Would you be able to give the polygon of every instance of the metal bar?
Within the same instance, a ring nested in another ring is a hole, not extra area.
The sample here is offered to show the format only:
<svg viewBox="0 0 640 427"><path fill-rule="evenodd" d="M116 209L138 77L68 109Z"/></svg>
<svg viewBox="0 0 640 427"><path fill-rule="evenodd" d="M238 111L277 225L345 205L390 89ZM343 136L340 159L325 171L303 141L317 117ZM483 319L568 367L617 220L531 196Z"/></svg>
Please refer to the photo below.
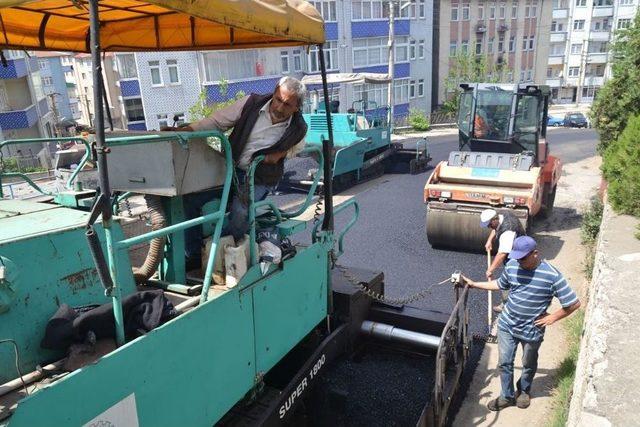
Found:
<svg viewBox="0 0 640 427"><path fill-rule="evenodd" d="M330 108L325 108L326 118L327 122L328 140L323 140L323 152L324 156L327 160L324 164L324 206L325 212L322 229L326 231L331 231L334 229L333 210L332 162L330 161L333 150L333 132ZM324 53L322 45L318 45L318 53L321 71L324 98L326 105L329 99L328 85L326 75L326 67Z"/></svg>
<svg viewBox="0 0 640 427"><path fill-rule="evenodd" d="M21 178L30 186L40 193L46 195L51 195L53 194L42 189L29 178L26 174L15 172L10 172L8 173L4 173L0 174L0 177L17 177Z"/></svg>
<svg viewBox="0 0 640 427"><path fill-rule="evenodd" d="M438 349L440 342L440 337L412 331L395 327L392 325L364 320L360 328L361 332L369 336L389 341L420 346L421 347L432 350Z"/></svg>
<svg viewBox="0 0 640 427"><path fill-rule="evenodd" d="M313 196L318 185L319 184L320 174L316 173L315 177L304 202L299 209L294 212L289 213L285 212L282 212L282 216L285 218L291 218L296 217L302 214L308 207L311 203ZM319 147L308 147L301 152L307 153L311 153L316 152L319 156L318 160L319 164L318 170L324 170L324 157L322 151Z"/></svg>
<svg viewBox="0 0 640 427"><path fill-rule="evenodd" d="M223 133L216 131L197 131L193 132L164 132L157 134L132 136L126 137L120 137L108 138L107 143L108 141L109 146L130 145L145 143L149 143L175 140L181 143L183 143L191 139L213 137L221 139L226 138Z"/></svg>
<svg viewBox="0 0 640 427"><path fill-rule="evenodd" d="M343 253L342 248L342 243L343 239L347 232L355 223L359 215L359 206L357 202L353 197L337 207L334 213L337 214L339 213L348 207L353 205L355 210L354 218L349 222L341 232L339 239L339 249L338 256ZM312 233L312 240L315 244L316 239L317 229L320 223L316 223L313 228Z"/></svg>

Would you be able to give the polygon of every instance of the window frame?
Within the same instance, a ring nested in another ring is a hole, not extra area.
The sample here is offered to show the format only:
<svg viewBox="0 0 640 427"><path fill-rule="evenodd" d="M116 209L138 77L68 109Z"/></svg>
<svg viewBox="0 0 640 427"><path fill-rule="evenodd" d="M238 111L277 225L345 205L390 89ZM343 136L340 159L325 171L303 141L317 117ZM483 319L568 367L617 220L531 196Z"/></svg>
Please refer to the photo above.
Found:
<svg viewBox="0 0 640 427"><path fill-rule="evenodd" d="M151 86L154 87L163 87L164 85L163 77L162 75L162 71L159 60L155 60L151 61L148 61L149 71L151 79ZM157 70L158 75L160 82L161 83L154 83L154 77L153 70ZM154 63L154 65L151 64Z"/></svg>
<svg viewBox="0 0 640 427"><path fill-rule="evenodd" d="M173 86L181 85L181 78L179 64L177 59L166 59L165 62L167 69L169 79L168 81L168 85ZM177 79L178 80L174 82L172 79L171 71L174 67L175 69ZM174 61L171 64L170 61Z"/></svg>
<svg viewBox="0 0 640 427"><path fill-rule="evenodd" d="M289 53L288 51L280 51L280 57L281 73L284 74L290 74L291 72ZM286 63L286 68L285 66Z"/></svg>

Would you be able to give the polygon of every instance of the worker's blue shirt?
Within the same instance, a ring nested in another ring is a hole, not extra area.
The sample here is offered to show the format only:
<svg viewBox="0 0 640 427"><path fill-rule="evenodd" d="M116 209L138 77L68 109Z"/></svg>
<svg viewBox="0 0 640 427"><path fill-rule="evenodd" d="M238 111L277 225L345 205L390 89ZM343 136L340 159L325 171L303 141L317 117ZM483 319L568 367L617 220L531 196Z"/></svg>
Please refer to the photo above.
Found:
<svg viewBox="0 0 640 427"><path fill-rule="evenodd" d="M537 268L533 270L522 269L516 260L510 260L506 265L502 275L497 282L500 289L509 291L509 296L498 321L498 327L502 330L510 333L515 337L525 341L540 341L544 334L544 328L537 327L534 322L539 316L545 313L553 298L557 298L564 309L577 302L578 298L574 291L570 288L562 274L547 262L543 260Z"/></svg>

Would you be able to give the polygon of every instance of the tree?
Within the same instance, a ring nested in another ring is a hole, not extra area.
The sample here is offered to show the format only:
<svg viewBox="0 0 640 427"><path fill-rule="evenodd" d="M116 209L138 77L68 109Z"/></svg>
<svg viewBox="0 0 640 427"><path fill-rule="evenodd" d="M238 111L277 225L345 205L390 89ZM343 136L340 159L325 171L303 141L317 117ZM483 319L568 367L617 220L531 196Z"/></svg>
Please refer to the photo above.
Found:
<svg viewBox="0 0 640 427"><path fill-rule="evenodd" d="M637 14L633 23L629 28L616 31L611 53L612 71L612 77L599 91L591 109L591 119L600 136L600 141L598 149L603 154L609 145L616 141L625 128L630 117L640 113L640 14Z"/></svg>
<svg viewBox="0 0 640 427"><path fill-rule="evenodd" d="M459 53L453 58L448 75L445 79L445 84L446 92L449 97L443 104L443 111L452 113L457 112L460 91L459 86L462 83L471 83L475 82L492 83L504 82L508 71L512 70L503 63L495 64L485 56L479 56L468 53Z"/></svg>
<svg viewBox="0 0 640 427"><path fill-rule="evenodd" d="M189 108L189 121L195 121L200 120L211 115L212 113L221 109L229 105L245 96L244 91L239 91L232 97L228 97L228 81L222 79L218 87L219 92L223 101L215 102L209 102L207 98L207 90L203 88L198 97L198 101L194 105Z"/></svg>

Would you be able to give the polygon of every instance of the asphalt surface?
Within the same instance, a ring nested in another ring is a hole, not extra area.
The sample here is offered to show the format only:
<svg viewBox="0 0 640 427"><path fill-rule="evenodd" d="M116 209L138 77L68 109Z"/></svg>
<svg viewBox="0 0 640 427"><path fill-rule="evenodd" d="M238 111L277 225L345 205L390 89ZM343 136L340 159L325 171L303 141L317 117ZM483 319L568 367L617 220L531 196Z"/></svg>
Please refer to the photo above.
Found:
<svg viewBox="0 0 640 427"><path fill-rule="evenodd" d="M364 190L355 196L360 207L360 218L345 238L345 252L337 262L344 265L384 271L386 294L395 297L410 295L446 278L459 269L471 278L482 279L486 268L486 255L432 249L427 240L425 230L425 206L422 200L423 188L431 168L425 172L417 175L402 173L385 175L363 186ZM561 159L563 163L572 163L594 155L598 136L592 129L549 129L547 136L551 154ZM470 333L486 334L487 292L472 291L469 299ZM428 297L412 305L450 313L454 303L453 290L449 284L434 286ZM430 167L448 158L449 151L457 150L457 134L429 138L429 149L433 160ZM481 354L483 346L482 341L475 341L471 353L471 359L461 384L462 392L470 381ZM351 210L347 209L335 219L335 229L340 230L350 218ZM412 408L417 417L422 408ZM377 408L384 417L385 406ZM294 196L285 196L287 201L293 200ZM457 411L455 403L451 411ZM499 300L496 293L494 301Z"/></svg>

